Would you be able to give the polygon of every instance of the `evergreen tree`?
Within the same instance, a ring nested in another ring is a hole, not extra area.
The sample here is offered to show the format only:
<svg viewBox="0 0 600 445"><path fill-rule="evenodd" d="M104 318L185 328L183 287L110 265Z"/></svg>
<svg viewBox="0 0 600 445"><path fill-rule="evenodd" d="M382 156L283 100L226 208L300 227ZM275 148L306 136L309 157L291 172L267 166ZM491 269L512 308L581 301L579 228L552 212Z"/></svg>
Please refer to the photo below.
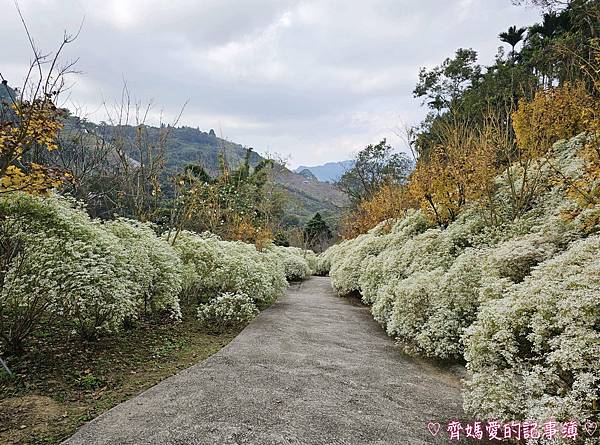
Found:
<svg viewBox="0 0 600 445"><path fill-rule="evenodd" d="M315 250L323 250L332 238L332 234L327 222L322 219L321 215L317 212L313 218L309 221L307 223L304 229L304 239L309 248Z"/></svg>

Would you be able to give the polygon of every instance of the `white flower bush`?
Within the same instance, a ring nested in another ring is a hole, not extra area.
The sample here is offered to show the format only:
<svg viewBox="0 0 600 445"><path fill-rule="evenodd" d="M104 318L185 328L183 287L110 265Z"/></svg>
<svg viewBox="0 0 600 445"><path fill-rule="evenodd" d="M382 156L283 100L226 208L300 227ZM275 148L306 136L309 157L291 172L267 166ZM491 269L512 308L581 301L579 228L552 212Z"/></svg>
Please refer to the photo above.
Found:
<svg viewBox="0 0 600 445"><path fill-rule="evenodd" d="M283 266L287 281L299 281L313 274L316 268L316 255L311 251L305 251L299 248L293 247L271 246L270 248L275 254ZM310 267L313 264L314 269Z"/></svg>
<svg viewBox="0 0 600 445"><path fill-rule="evenodd" d="M137 286L132 290L138 297L139 313L146 314L168 313L173 319L181 319L179 296L182 290L183 279L181 271L182 263L174 249L163 239L158 237L151 224L120 218L105 224L109 231L122 240L127 247L131 273L129 280Z"/></svg>
<svg viewBox="0 0 600 445"><path fill-rule="evenodd" d="M54 197L43 199L15 193L4 195L0 201L0 211L3 216L3 244L18 239L17 254L3 249L4 266L0 306L4 325L9 325L22 316L27 325L34 326L47 319L59 315L84 337L92 338L101 333L118 330L124 321L135 319L137 314L135 298L130 289L137 289L130 280L132 263L128 259L127 249L119 239L107 231L99 222L91 220L86 213L70 200ZM11 311L7 314L4 308L8 307L21 307L20 315ZM48 304L39 305L37 300L45 300ZM31 311L25 308L38 308Z"/></svg>
<svg viewBox="0 0 600 445"><path fill-rule="evenodd" d="M540 264L523 281L508 288L501 299L490 301L484 304L477 319L466 335L466 359L474 377L468 384L470 391L466 396L465 407L471 412L484 416L546 419L551 418L584 421L591 418L594 413L593 407L600 399L600 278L600 235L574 242L564 253ZM491 376L503 376L497 384L491 384Z"/></svg>
<svg viewBox="0 0 600 445"><path fill-rule="evenodd" d="M474 319L479 301L479 285L481 278L479 251L475 252L471 246L484 227L482 219L474 212L468 212L445 230L432 228L420 211L416 211L394 224L388 234L380 225L365 235L338 245L336 254L331 256L332 266L330 273L334 287L342 294L357 290L361 292L363 302L371 304L374 318L383 325L388 333L402 341L407 350L441 358L459 357L462 352L461 334ZM470 249L470 254L462 257Z"/></svg>
<svg viewBox="0 0 600 445"><path fill-rule="evenodd" d="M187 295L198 302L205 303L209 301L222 293L244 293L250 297L260 309L267 307L278 297L283 293L287 285L284 267L280 261L278 255L272 252L258 252L254 245L238 242L223 241L214 236L199 235L191 232L182 232L177 239L173 247L178 253L183 263L184 289Z"/></svg>
<svg viewBox="0 0 600 445"><path fill-rule="evenodd" d="M445 359L461 357L464 350L462 337L466 329L472 324L476 317L480 302L480 294L482 275L481 260L485 255L485 251L469 248L460 255L446 272L438 280L433 282L433 286L439 286L429 306L429 313L427 319L416 338L417 351L423 355Z"/></svg>
<svg viewBox="0 0 600 445"><path fill-rule="evenodd" d="M287 288L286 273L302 279L312 272L307 259L311 253L295 249L257 251L254 245L223 241L211 234L181 233L173 247L166 236L158 237L152 225L122 218L107 222L93 220L77 202L60 196L36 197L20 193L11 193L0 196L0 339L5 349L20 350L26 337L45 324L58 321L86 338L94 338L103 334L116 332L146 316L166 316L175 322L183 317L179 298L187 295L194 304L205 303L225 294L246 295L255 307L261 309L270 305ZM317 263L313 253L310 262Z"/></svg>
<svg viewBox="0 0 600 445"><path fill-rule="evenodd" d="M15 231L5 232L6 227L3 223L2 242L3 269L1 273L0 308L0 336L8 349L12 352L21 352L24 340L43 323L48 319L50 313L59 313L63 310L66 293L64 278L68 271L64 259L69 247L57 238L35 235Z"/></svg>
<svg viewBox="0 0 600 445"><path fill-rule="evenodd" d="M317 261L316 270L316 274L320 276L325 276L329 274L331 267L331 263L332 259L336 252L342 248L343 243L342 243L331 246L324 252L323 252L318 256Z"/></svg>
<svg viewBox="0 0 600 445"><path fill-rule="evenodd" d="M245 294L241 293L224 293L211 300L207 304L203 304L198 307L197 314L198 319L201 325L211 330L218 332L222 332L230 328L241 326L249 322L260 312L251 298Z"/></svg>
<svg viewBox="0 0 600 445"><path fill-rule="evenodd" d="M218 248L219 244L219 239L205 234L200 235L192 232L184 231L179 234L173 247L182 263L181 269L183 280L183 294L187 296L198 297L201 301L201 296L206 292L214 292L210 287L214 285L211 279L212 272L216 269L220 259L221 249ZM163 240L170 243L166 235L163 235ZM205 302L216 295L216 294L205 298Z"/></svg>
<svg viewBox="0 0 600 445"><path fill-rule="evenodd" d="M310 270L310 274L308 275L315 275L317 272L317 270L319 262L318 256L314 251L310 250L303 250L303 256L304 258L307 262Z"/></svg>
<svg viewBox="0 0 600 445"><path fill-rule="evenodd" d="M476 206L467 207L456 220L443 230L432 228L419 210L385 227L381 225L354 239L341 242L320 255L317 272L330 275L334 287L341 296L358 290L366 304L370 304L372 315L408 352L443 359L466 359L473 376L465 400L465 410L484 418L517 419L577 418L580 422L598 415L600 395L600 242L594 225L600 206L584 209L572 220L563 217L577 205L568 199L565 185L553 177L553 170L545 160L532 167L543 169L538 190L544 190L519 219L510 220L509 189L505 175L496 178L498 225L489 226ZM572 176L577 174L582 162L575 154L582 144L582 136L554 145L553 165Z"/></svg>
<svg viewBox="0 0 600 445"><path fill-rule="evenodd" d="M557 249L554 245L541 235L537 233L533 233L509 240L495 247L486 258L485 270L488 274L500 278L506 278L516 283L522 281L530 272L532 268L544 260L549 258L555 253Z"/></svg>
<svg viewBox="0 0 600 445"><path fill-rule="evenodd" d="M382 251L385 246L386 238L371 232L361 235L354 239L343 242L340 247L330 259L331 263L329 274L332 280L332 283L340 295L346 295L360 290L359 281L362 269L358 265L362 263L367 257L377 255Z"/></svg>

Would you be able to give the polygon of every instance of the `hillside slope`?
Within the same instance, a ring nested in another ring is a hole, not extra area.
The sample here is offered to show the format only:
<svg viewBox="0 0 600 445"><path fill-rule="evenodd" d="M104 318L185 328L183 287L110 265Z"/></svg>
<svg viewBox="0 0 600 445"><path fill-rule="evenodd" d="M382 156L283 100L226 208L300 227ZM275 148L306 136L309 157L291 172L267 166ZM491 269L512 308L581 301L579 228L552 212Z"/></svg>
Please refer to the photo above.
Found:
<svg viewBox="0 0 600 445"><path fill-rule="evenodd" d="M247 149L240 144L217 137L212 130L208 132L202 132L199 128L183 127L173 128L167 142L166 149L167 153L166 164L168 171L179 171L189 164L200 164L210 175L215 176L219 174L219 157L221 153L225 156L226 161L230 168L235 168L244 162ZM332 184L298 174L282 166L278 166L275 173L275 182L288 197L286 223L302 225L317 212L327 215L328 219L335 222L342 209L348 202L347 196ZM98 126L91 124L109 139L113 126ZM255 166L264 158L257 153L253 151L250 158L250 166ZM148 127L148 136L150 140L158 139L159 128L153 127ZM135 126L124 126L119 129L133 138L135 134ZM131 153L131 158L136 159L136 153Z"/></svg>

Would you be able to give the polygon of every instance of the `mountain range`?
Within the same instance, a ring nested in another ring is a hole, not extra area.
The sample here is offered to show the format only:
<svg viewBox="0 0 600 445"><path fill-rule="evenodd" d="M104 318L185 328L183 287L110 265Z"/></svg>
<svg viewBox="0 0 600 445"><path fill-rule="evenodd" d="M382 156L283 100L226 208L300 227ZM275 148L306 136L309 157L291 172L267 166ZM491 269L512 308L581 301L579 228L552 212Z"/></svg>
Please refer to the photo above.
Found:
<svg viewBox="0 0 600 445"><path fill-rule="evenodd" d="M321 165L313 166L300 166L293 170L297 173L305 175L304 171L309 171L318 181L333 183L337 182L343 174L354 166L354 160L344 160L346 161L330 162Z"/></svg>
<svg viewBox="0 0 600 445"><path fill-rule="evenodd" d="M348 202L348 196L340 191L334 184L318 180L314 175L299 174L277 163L274 178L275 184L287 197L285 220L286 224L302 226L318 212L333 226L337 225L342 209ZM170 130L165 149L166 169L172 172L181 170L190 164L201 165L209 175L214 176L220 174L219 155L223 154L229 167L234 169L243 163L248 149L240 144L217 137L214 131L205 132L197 128L182 126ZM264 159L257 151L252 151L250 157L250 164L253 168ZM146 126L150 140L158 139L159 128ZM129 126L120 127L121 132L126 131L132 138L135 133L135 127ZM110 133L110 126L101 127L91 123L97 131ZM136 153L130 153L132 160L137 162Z"/></svg>

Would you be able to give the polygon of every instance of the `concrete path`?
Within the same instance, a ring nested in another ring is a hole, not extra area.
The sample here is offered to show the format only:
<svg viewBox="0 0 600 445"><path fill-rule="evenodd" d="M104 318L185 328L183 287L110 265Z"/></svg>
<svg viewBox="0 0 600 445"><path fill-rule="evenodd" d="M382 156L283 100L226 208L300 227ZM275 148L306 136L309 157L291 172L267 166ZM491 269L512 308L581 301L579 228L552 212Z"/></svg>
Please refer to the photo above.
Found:
<svg viewBox="0 0 600 445"><path fill-rule="evenodd" d="M119 444L211 444L253 444L260 445L283 444L414 444L445 443L444 422L462 417L459 381L452 374L404 356L370 316L369 310L336 296L331 288L329 279L315 277L299 285L293 285L286 296L261 314L230 344L212 357L164 381L140 395L116 407L82 427L65 445ZM436 439L428 432L426 425L431 419L443 424Z"/></svg>

